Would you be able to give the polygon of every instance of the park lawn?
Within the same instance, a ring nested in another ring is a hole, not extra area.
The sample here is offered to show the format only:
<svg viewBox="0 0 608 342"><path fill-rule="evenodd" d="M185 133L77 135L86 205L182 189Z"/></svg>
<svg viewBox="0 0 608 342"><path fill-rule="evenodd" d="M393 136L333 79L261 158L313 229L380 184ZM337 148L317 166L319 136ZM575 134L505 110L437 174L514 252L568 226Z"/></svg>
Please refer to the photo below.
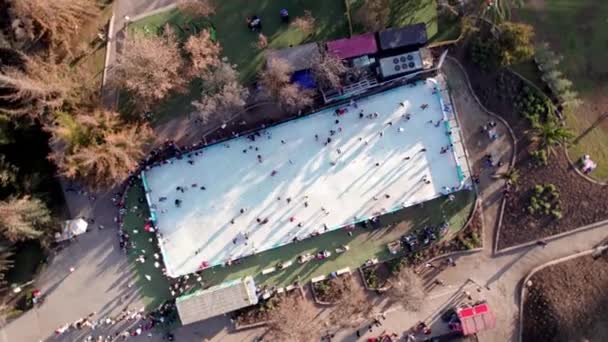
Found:
<svg viewBox="0 0 608 342"><path fill-rule="evenodd" d="M437 11L437 5L436 0L390 0L390 5L391 11L389 23L388 27L399 27L419 23L425 23L426 25L428 39L432 41L439 31L439 21ZM349 0L351 17L353 22L353 30L355 34L366 32L365 28L357 23L357 12L364 0ZM447 36L453 36L451 34Z"/></svg>
<svg viewBox="0 0 608 342"><path fill-rule="evenodd" d="M268 39L268 48L278 49L313 41L319 41L348 36L349 32L343 0L292 0L288 1L272 0L261 2L246 0L216 1L216 13L208 19L187 18L177 8L159 13L130 24L130 29L155 34L167 23L178 28L187 28L193 20L200 27L211 25L216 29L216 37L222 47L222 54L231 63L236 65L243 83L248 84L252 82L265 61L264 51L253 47L259 35L250 31L246 24L246 17L254 15L261 17L263 26L262 32ZM191 102L199 96L203 83L195 80L184 94L173 94L154 110L153 125L162 124L178 115L188 115L193 109ZM292 19L303 14L305 10L310 10L316 21L316 31L308 37L299 31L280 22L279 12L281 8L287 8ZM176 30L181 38L184 39L191 33L181 29ZM131 110L126 101L121 101L122 112L127 112Z"/></svg>
<svg viewBox="0 0 608 342"><path fill-rule="evenodd" d="M250 275L254 277L257 284L268 285L285 286L297 281L306 282L316 276L327 275L331 272L347 267L354 271L368 259L375 258L386 260L393 257L388 251L386 244L399 238L411 230L443 222L444 218L450 222L451 233L455 233L463 227L471 212L475 198L475 193L468 191L463 191L456 194L455 202L449 202L445 196L425 203L422 207L411 207L382 217L380 223L383 228L375 229L368 229L358 225L351 238L344 229L334 231L244 258L240 264L227 267L217 266L202 272L202 276L206 286L216 285L228 281ZM295 259L299 255L306 253L314 254L321 250L328 250L333 253L327 260L312 260L302 265L298 264ZM262 270L275 266L280 262L285 262L289 260L293 261L293 265L285 269L266 275L261 274ZM343 245L348 245L350 250L342 254L335 253L335 249ZM454 234L448 234L448 238Z"/></svg>
<svg viewBox="0 0 608 342"><path fill-rule="evenodd" d="M519 19L534 26L538 41L548 41L554 51L563 56L560 68L574 84L584 103L578 109L565 113L567 125L578 135L584 132L604 113L608 111L608 65L606 61L608 34L606 27L606 18L608 18L608 1L586 0L546 0L541 2L535 2L535 6L529 5L518 11L517 15ZM584 154L589 154L598 164L598 168L590 175L602 181L608 181L608 124L605 120L604 123L586 134L576 144L571 146L569 150L572 158L576 159Z"/></svg>
<svg viewBox="0 0 608 342"><path fill-rule="evenodd" d="M297 280L305 282L318 275L326 275L341 268L350 267L353 271L367 260L374 257L384 260L394 257L387 250L386 244L401 237L412 229L418 229L428 225L438 224L447 219L450 225L450 232L445 238L450 238L462 228L469 217L475 201L475 193L471 191L457 192L455 201L450 202L444 197L430 201L421 206L411 207L382 217L380 222L384 228L370 230L357 226L352 237L343 230L339 230L267 251L243 259L242 263L228 267L217 266L201 272L205 288L211 286L250 275L254 276L256 283L283 286L290 284ZM138 247L136 251L128 253L135 272L139 293L148 308L154 308L164 301L171 298L168 288L170 283L162 274L160 269L154 268L151 255L157 250L156 239L147 240L155 234L143 232L144 219L149 213L144 197L143 186L135 185L128 190L126 202L127 209L137 205L137 210L129 210L124 216L124 227ZM312 253L325 249L332 251L332 257L322 261L313 260L303 265L298 264L295 259L299 254ZM261 275L261 270L275 266L279 261L294 260L293 266L266 276ZM135 261L141 249L147 250L148 260L143 264ZM350 246L350 250L343 254L335 254L335 248L346 244ZM139 229L139 234L131 234L132 229ZM152 281L145 280L145 275L151 275Z"/></svg>

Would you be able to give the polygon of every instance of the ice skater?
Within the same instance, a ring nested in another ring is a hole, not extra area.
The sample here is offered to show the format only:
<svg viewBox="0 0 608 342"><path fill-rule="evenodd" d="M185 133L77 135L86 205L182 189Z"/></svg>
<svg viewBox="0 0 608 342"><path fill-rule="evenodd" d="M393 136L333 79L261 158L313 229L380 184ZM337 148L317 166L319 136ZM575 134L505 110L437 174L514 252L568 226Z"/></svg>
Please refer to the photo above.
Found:
<svg viewBox="0 0 608 342"><path fill-rule="evenodd" d="M429 105L425 103L426 104L423 104L419 107L423 110L426 110L429 106Z"/></svg>

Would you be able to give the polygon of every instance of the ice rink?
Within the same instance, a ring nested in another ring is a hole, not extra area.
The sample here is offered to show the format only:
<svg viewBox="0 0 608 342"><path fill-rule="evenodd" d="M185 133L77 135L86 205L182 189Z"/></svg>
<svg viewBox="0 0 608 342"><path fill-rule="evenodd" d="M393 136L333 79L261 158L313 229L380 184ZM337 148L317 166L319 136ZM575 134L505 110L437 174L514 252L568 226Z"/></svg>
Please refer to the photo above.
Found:
<svg viewBox="0 0 608 342"><path fill-rule="evenodd" d="M371 217L435 198L453 188L461 189L461 182L444 115L434 78L404 86L359 100L355 106L336 107L259 131L254 141L248 135L207 147L146 171L143 176L156 225L162 235L161 246L168 274L174 277L198 271L203 265L212 266L289 243L295 238L304 239L314 234L336 229ZM348 108L344 115L335 115L336 108ZM450 147L444 154L441 149Z"/></svg>

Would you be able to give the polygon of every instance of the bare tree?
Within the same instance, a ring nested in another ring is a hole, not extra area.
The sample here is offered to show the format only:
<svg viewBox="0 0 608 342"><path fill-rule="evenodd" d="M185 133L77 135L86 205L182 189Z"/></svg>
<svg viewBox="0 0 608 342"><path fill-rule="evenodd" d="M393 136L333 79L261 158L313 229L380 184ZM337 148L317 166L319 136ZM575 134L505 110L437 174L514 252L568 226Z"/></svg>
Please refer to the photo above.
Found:
<svg viewBox="0 0 608 342"><path fill-rule="evenodd" d="M44 203L39 199L27 197L13 198L0 202L0 231L7 240L14 242L38 238L42 236L45 229L49 227L52 222L50 212Z"/></svg>
<svg viewBox="0 0 608 342"><path fill-rule="evenodd" d="M224 122L228 119L230 115L243 109L250 92L238 82L238 73L232 65L222 62L219 66L212 71L207 73L204 78L205 84L203 88L203 92L199 100L192 102L192 104L197 110L198 117L205 123L209 123L213 118Z"/></svg>
<svg viewBox="0 0 608 342"><path fill-rule="evenodd" d="M48 42L54 47L61 47L68 51L70 50L69 43L80 31L83 25L89 20L99 15L100 11L95 0L54 0L50 1L32 0L14 0L9 2L10 3L8 11L11 21L14 36L17 40L26 41L36 41L41 38L48 39Z"/></svg>
<svg viewBox="0 0 608 342"><path fill-rule="evenodd" d="M302 88L296 84L287 84L280 90L278 96L279 96L277 100L280 106L285 110L291 112L295 112L310 106L313 104L313 95L312 91Z"/></svg>
<svg viewBox="0 0 608 342"><path fill-rule="evenodd" d="M398 274L395 275L390 281L392 286L386 293L391 297L406 310L411 311L418 311L425 297L424 287L421 278L410 268L402 267Z"/></svg>
<svg viewBox="0 0 608 342"><path fill-rule="evenodd" d="M76 86L75 77L67 65L48 62L39 57L31 57L20 55L24 62L23 67L14 66L3 68L0 72L0 88L5 88L7 91L0 94L0 110L13 114L28 114L36 118L45 109L53 110L62 106Z"/></svg>
<svg viewBox="0 0 608 342"><path fill-rule="evenodd" d="M288 296L281 299L269 315L270 320L268 326L270 335L277 341L296 341L300 342L315 341L319 341L322 334L323 325L317 318L317 313L311 302L299 296Z"/></svg>
<svg viewBox="0 0 608 342"><path fill-rule="evenodd" d="M262 86L265 93L270 96L276 98L282 88L290 82L293 71L293 68L286 60L278 58L272 58L267 61L266 68L261 72L259 81Z"/></svg>
<svg viewBox="0 0 608 342"><path fill-rule="evenodd" d="M212 0L177 0L177 8L183 13L192 17L207 17L212 15L216 12L215 6Z"/></svg>
<svg viewBox="0 0 608 342"><path fill-rule="evenodd" d="M97 109L89 113L81 113L74 116L64 113L58 113L55 124L46 128L51 132L53 151L48 157L57 164L60 174L68 178L80 180L91 188L97 190L112 186L127 178L130 172L134 171L145 154L145 147L152 137L152 132L149 126L140 124L128 124L121 121L118 113Z"/></svg>
<svg viewBox="0 0 608 342"><path fill-rule="evenodd" d="M315 29L315 24L316 20L313 16L311 11L305 10L303 16L295 18L290 25L300 31L307 36L313 33Z"/></svg>
<svg viewBox="0 0 608 342"><path fill-rule="evenodd" d="M125 39L123 51L119 56L113 70L114 74L112 80L116 85L125 89L138 98L135 102L144 109L148 109L151 105L163 99L172 91L184 91L187 80L183 75L184 63L175 33L170 26L166 25L161 36L147 35L135 32Z"/></svg>
<svg viewBox="0 0 608 342"><path fill-rule="evenodd" d="M202 30L199 34L190 36L184 45L184 49L188 54L191 62L190 71L191 75L195 77L199 77L211 67L219 65L220 61L221 46L216 42L213 41L209 30Z"/></svg>
<svg viewBox="0 0 608 342"><path fill-rule="evenodd" d="M351 287L345 287L346 291L332 309L329 315L329 321L331 325L340 328L354 328L360 325L363 321L368 320L373 316L373 305L370 304L362 288L355 288Z"/></svg>
<svg viewBox="0 0 608 342"><path fill-rule="evenodd" d="M268 60L265 70L260 73L260 83L266 95L276 100L280 104L282 108L288 111L296 111L313 104L312 91L304 89L295 84L291 84L291 76L293 72L293 67L285 60L278 58L273 58Z"/></svg>
<svg viewBox="0 0 608 342"><path fill-rule="evenodd" d="M379 31L384 29L388 26L390 15L390 0L364 0L363 4L356 13L355 20L369 31Z"/></svg>
<svg viewBox="0 0 608 342"><path fill-rule="evenodd" d="M313 67L312 69L316 80L320 88L323 89L340 88L343 84L342 80L349 70L349 68L345 65L341 59L336 56L329 53L324 53L313 63Z"/></svg>

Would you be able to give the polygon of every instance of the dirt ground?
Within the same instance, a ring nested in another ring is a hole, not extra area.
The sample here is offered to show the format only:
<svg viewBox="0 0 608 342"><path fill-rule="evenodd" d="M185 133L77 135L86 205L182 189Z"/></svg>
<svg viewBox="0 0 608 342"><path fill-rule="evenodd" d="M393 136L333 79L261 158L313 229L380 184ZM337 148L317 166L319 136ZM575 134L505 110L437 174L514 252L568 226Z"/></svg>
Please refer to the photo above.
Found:
<svg viewBox="0 0 608 342"><path fill-rule="evenodd" d="M520 116L514 108L515 98L523 87L523 83L515 76L506 70L491 72L482 72L468 62L466 48L462 48L456 54L466 68L475 91L486 107L500 115L509 123L517 138L517 152L515 168L519 170L520 177L516 190L509 194L499 237L498 248L501 249L521 243L532 241L570 230L608 218L608 187L594 184L583 179L569 166L563 149L557 147L554 153L549 155L549 165L542 167L535 167L529 153L531 148L525 132L529 127L527 121ZM537 184L555 184L560 193L563 218L559 220L528 215L526 209L529 204L532 188Z"/></svg>
<svg viewBox="0 0 608 342"><path fill-rule="evenodd" d="M532 284L529 289L524 308L523 341L543 341L547 342L576 341L606 341L608 334L608 270L608 254L595 260L590 256L579 257L541 270L531 278Z"/></svg>

